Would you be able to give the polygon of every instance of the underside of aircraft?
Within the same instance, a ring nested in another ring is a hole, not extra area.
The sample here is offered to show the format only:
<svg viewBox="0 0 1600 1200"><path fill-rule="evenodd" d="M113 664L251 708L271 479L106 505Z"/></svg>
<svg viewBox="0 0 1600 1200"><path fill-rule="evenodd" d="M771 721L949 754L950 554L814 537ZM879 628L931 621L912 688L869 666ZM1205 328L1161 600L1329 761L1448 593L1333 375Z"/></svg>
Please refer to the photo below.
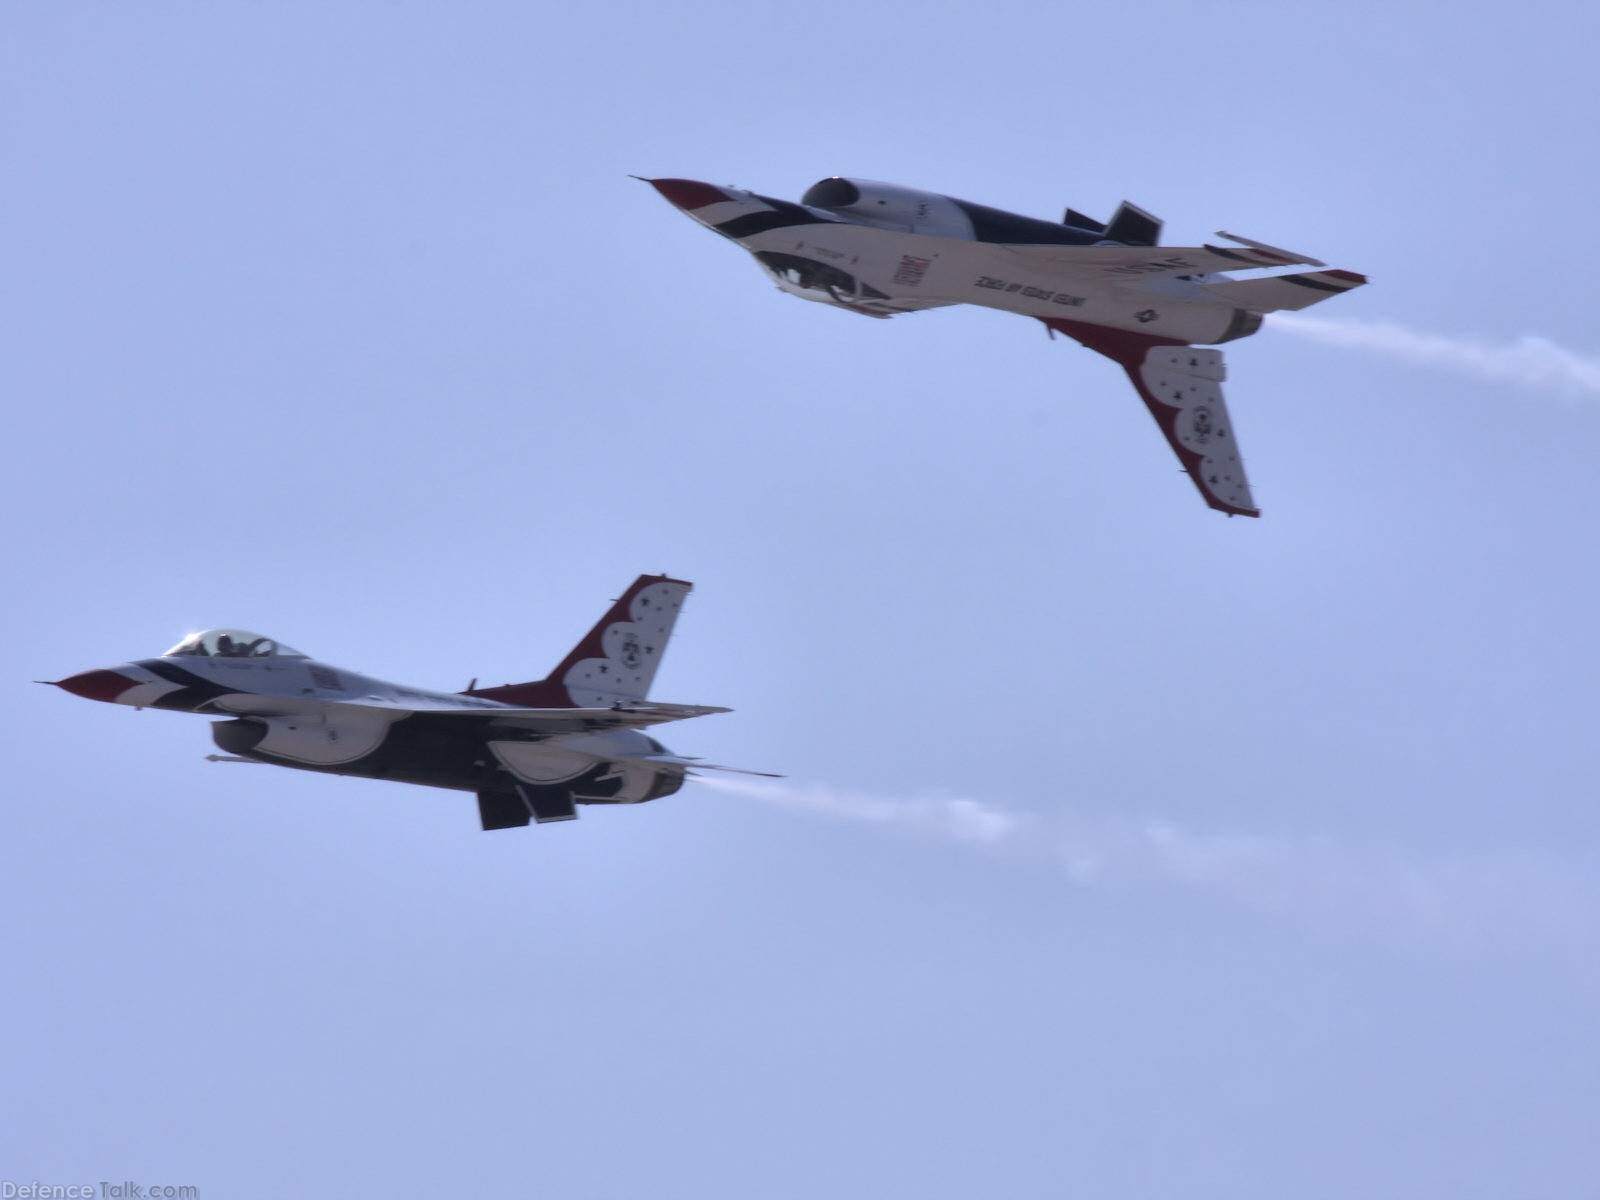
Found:
<svg viewBox="0 0 1600 1200"><path fill-rule="evenodd" d="M1259 241L1218 232L1227 245L1160 246L1162 222L1125 200L1106 223L1069 208L1061 222L1042 221L948 196L874 181L833 177L814 184L797 203L693 180L666 178L645 181L688 216L748 250L781 291L875 318L967 303L1025 315L1111 359L1122 368L1208 506L1230 515L1259 516L1221 389L1227 373L1222 352L1207 348L1258 332L1267 313L1303 309L1366 283L1365 277Z"/></svg>

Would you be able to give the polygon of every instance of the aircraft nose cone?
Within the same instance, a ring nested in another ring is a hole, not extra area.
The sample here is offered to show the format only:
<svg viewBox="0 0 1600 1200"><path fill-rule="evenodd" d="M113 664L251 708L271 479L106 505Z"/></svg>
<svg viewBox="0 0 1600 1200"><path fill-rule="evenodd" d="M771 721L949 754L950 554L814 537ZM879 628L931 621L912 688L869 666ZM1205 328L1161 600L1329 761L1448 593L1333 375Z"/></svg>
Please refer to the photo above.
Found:
<svg viewBox="0 0 1600 1200"><path fill-rule="evenodd" d="M115 702L117 697L137 685L138 681L113 670L97 669L80 673L59 681L54 681L56 686L80 697L107 702Z"/></svg>
<svg viewBox="0 0 1600 1200"><path fill-rule="evenodd" d="M646 180L666 199L681 209L692 210L727 201L731 198L721 189L699 181L671 178Z"/></svg>

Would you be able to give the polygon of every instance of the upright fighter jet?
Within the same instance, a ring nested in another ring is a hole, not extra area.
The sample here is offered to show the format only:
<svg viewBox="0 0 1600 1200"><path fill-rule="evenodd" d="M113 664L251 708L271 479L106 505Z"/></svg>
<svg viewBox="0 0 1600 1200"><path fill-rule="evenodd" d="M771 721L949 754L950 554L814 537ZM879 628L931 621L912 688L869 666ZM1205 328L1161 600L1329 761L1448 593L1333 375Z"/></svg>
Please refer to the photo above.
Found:
<svg viewBox="0 0 1600 1200"><path fill-rule="evenodd" d="M690 584L663 576L640 576L552 673L541 681L441 693L389 683L319 662L265 636L226 628L193 634L159 657L73 675L54 684L80 697L146 708L169 709L215 716L211 731L224 761L254 762L475 792L483 830L577 818L576 804L635 804L672 794L697 770L738 770L673 755L642 728L730 709L650 702L647 695Z"/></svg>
<svg viewBox="0 0 1600 1200"><path fill-rule="evenodd" d="M1318 260L1235 235L1217 233L1232 246L1158 247L1161 221L1126 201L1105 224L1069 208L1059 224L892 184L834 177L813 185L798 204L730 187L674 178L647 179L661 195L696 220L744 247L785 292L877 318L965 302L1030 316L1121 364L1208 505L1229 515L1258 516L1223 399L1224 361L1221 351L1196 348L1242 338L1259 331L1264 313L1304 308L1366 283L1365 277L1342 269L1281 274L1289 266L1325 267ZM1279 269L1277 274L1235 280L1236 271Z"/></svg>

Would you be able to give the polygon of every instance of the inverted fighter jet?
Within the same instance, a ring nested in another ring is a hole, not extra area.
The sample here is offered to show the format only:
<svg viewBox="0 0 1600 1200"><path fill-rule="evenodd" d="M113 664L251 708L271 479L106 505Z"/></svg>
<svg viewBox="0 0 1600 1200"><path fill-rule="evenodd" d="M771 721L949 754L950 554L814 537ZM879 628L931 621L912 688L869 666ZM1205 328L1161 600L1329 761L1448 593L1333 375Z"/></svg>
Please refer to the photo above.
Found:
<svg viewBox="0 0 1600 1200"><path fill-rule="evenodd" d="M575 819L577 804L632 804L671 795L698 770L739 770L674 755L641 730L657 724L731 710L724 708L650 702L646 698L690 584L662 576L640 576L549 676L541 681L441 693L393 684L318 662L270 638L227 628L192 634L160 657L79 673L54 684L84 698L222 717L211 725L220 760L254 762L475 792L484 830Z"/></svg>
<svg viewBox="0 0 1600 1200"><path fill-rule="evenodd" d="M1301 309L1366 283L1366 278L1260 242L1218 232L1232 246L1158 247L1161 221L1125 200L1106 224L1068 208L1061 224L1017 215L946 196L868 180L829 178L808 189L799 204L689 179L647 179L661 195L694 219L748 249L782 291L877 318L966 302L1030 316L1121 364L1208 505L1230 515L1258 516L1223 399L1224 361L1221 351L1196 348L1242 338L1259 331L1264 313ZM1236 279L1235 272L1277 269L1281 273ZM1281 268L1300 265L1320 268L1312 272L1282 273Z"/></svg>

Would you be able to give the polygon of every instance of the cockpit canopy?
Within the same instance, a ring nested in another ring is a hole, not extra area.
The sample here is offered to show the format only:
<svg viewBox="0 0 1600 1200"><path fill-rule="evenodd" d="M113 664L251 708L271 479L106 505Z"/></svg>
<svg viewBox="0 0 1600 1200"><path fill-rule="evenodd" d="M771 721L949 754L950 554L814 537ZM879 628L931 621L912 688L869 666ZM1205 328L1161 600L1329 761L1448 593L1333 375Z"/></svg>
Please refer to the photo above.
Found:
<svg viewBox="0 0 1600 1200"><path fill-rule="evenodd" d="M251 632L235 629L215 629L190 635L165 653L163 657L192 656L259 659L274 658L305 658L303 654L272 639Z"/></svg>
<svg viewBox="0 0 1600 1200"><path fill-rule="evenodd" d="M836 213L852 221L876 227L965 240L974 240L973 222L963 207L965 203L946 196L875 181L833 177L814 184L802 197L803 205Z"/></svg>

